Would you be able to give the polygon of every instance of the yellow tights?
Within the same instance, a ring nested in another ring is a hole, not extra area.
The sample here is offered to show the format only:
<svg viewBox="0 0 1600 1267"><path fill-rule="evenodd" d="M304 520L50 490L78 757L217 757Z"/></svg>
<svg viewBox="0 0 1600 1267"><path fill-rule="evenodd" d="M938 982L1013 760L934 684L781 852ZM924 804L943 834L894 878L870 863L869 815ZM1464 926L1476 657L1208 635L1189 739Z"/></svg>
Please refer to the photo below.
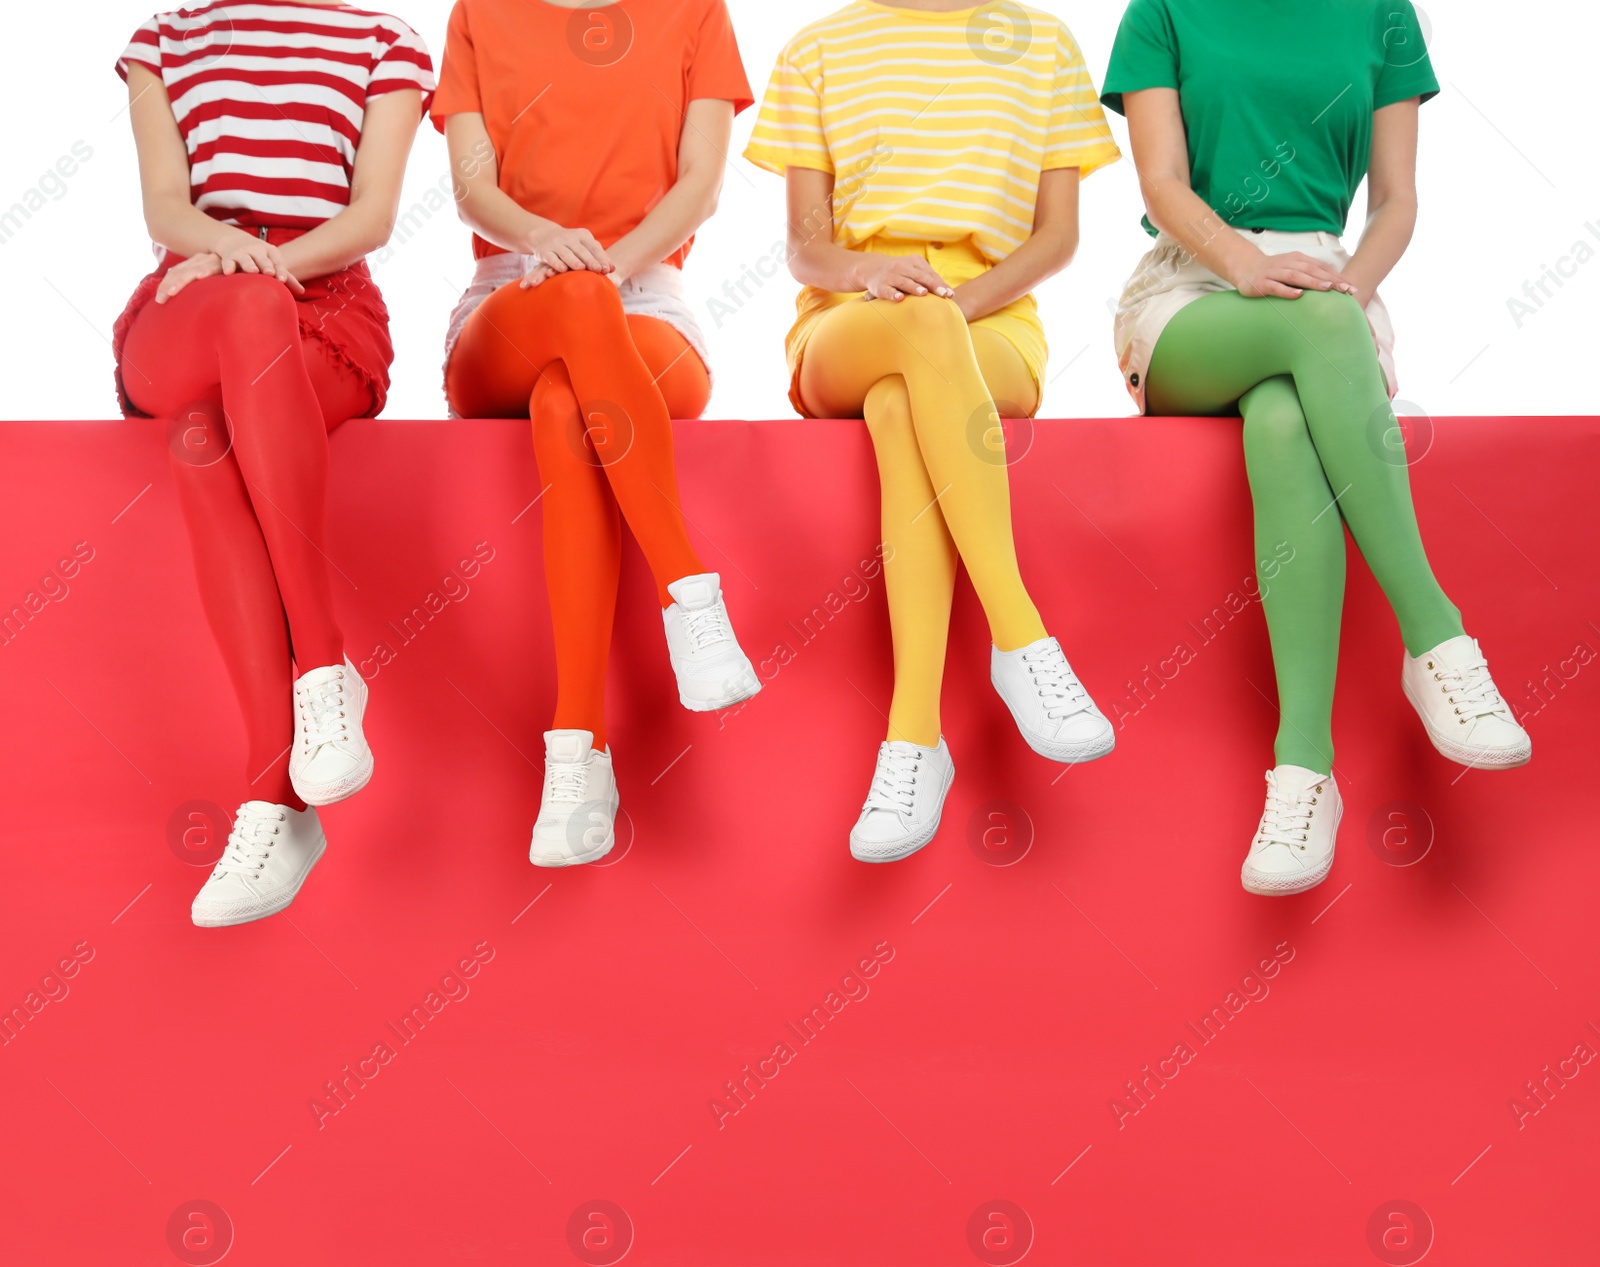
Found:
<svg viewBox="0 0 1600 1267"><path fill-rule="evenodd" d="M1022 357L1000 333L980 326L969 327L954 302L930 296L899 301L850 301L824 315L805 347L799 390L810 414L820 417L864 417L873 440L880 475L887 592L894 648L895 682L887 738L932 746L940 737L940 694L958 558L965 564L988 621L993 641L1002 651L1016 650L1047 635L1020 576L1011 525L1008 470L997 442L996 399L1008 416L1031 415L1038 405L1037 389Z"/></svg>

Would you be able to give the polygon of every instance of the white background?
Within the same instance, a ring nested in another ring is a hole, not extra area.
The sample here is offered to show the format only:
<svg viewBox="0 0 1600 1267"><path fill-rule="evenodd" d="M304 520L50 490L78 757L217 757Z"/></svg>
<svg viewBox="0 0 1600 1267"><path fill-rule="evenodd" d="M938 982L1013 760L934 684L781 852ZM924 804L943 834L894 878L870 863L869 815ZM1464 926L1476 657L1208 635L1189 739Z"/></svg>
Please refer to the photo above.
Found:
<svg viewBox="0 0 1600 1267"><path fill-rule="evenodd" d="M1507 302L1584 240L1600 251L1600 201L1591 84L1600 40L1600 6L1580 0L1537 0L1512 6L1487 0L1435 0L1428 6L1434 62L1445 93L1424 108L1420 180L1422 211L1417 240L1384 293L1397 321L1402 413L1527 415L1600 412L1595 365L1600 322L1600 257L1583 265L1519 330ZM33 0L5 5L11 50L0 88L5 126L0 173L0 209L15 202L80 141L93 153L61 192L0 247L0 419L112 418L109 331L130 290L150 265L123 89L111 66L127 37L159 0ZM707 301L782 240L782 182L739 159L755 111L738 118L720 213L701 234L687 269L688 286L710 340L717 386L707 417L789 418L782 346L797 286L780 274L719 328ZM1053 354L1042 416L1120 416L1131 412L1111 351L1110 306L1148 241L1137 224L1141 209L1132 165L1126 159L1085 182L1080 258L1039 292ZM441 418L439 370L446 317L471 272L468 234L448 206L374 268L394 316L397 355L388 418ZM747 68L758 98L780 45L800 26L839 7L839 0L729 0ZM1051 4L1073 27L1097 83L1101 83L1122 4ZM410 166L405 204L419 203L446 175L443 139L425 125ZM419 29L438 58L451 0L395 0L394 11ZM1126 152L1125 126L1113 115L1112 125Z"/></svg>

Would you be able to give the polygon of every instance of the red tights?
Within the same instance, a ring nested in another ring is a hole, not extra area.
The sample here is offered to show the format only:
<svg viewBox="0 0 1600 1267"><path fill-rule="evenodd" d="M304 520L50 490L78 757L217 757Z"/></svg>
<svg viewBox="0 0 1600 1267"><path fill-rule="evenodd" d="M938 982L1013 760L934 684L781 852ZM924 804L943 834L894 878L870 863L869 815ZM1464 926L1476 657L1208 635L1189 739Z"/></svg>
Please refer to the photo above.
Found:
<svg viewBox="0 0 1600 1267"><path fill-rule="evenodd" d="M293 736L292 665L303 671L343 661L343 640L333 609L324 535L329 431L340 422L370 410L371 393L359 375L333 358L319 341L302 337L294 297L278 280L238 274L197 280L165 304L149 303L138 313L123 348L123 376L131 402L143 413L169 420L171 464L190 536L202 604L240 701L247 731L249 798L303 808L288 779L288 755Z"/></svg>
<svg viewBox="0 0 1600 1267"><path fill-rule="evenodd" d="M493 292L469 320L452 354L446 384L452 406L464 417L531 417L535 449L543 486L544 549L557 661L558 693L553 729L590 729L597 749L605 748L604 686L620 571L620 519L626 520L651 569L663 608L673 603L667 584L706 571L689 540L679 505L670 419L698 417L709 400L706 367L681 334L660 319L625 314L616 286L601 274L579 271L556 276L527 291L514 283Z"/></svg>

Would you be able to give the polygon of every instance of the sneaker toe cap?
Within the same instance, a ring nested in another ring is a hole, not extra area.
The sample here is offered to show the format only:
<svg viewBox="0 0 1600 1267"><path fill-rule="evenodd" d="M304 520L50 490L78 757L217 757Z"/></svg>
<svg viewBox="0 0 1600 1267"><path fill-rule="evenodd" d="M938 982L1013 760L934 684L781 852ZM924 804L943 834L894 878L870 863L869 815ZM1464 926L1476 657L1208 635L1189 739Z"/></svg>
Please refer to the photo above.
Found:
<svg viewBox="0 0 1600 1267"><path fill-rule="evenodd" d="M1303 875L1312 868L1304 857L1281 848L1274 848L1251 856L1245 864L1246 868L1255 875L1267 877L1291 877Z"/></svg>
<svg viewBox="0 0 1600 1267"><path fill-rule="evenodd" d="M355 752L347 749L325 746L305 761L301 769L302 776L314 782L333 782L349 777L359 768L360 758Z"/></svg>
<svg viewBox="0 0 1600 1267"><path fill-rule="evenodd" d="M875 810L864 811L851 833L851 842L865 846L883 846L897 844L910 833L899 816L886 810Z"/></svg>
<svg viewBox="0 0 1600 1267"><path fill-rule="evenodd" d="M1480 718L1470 729L1470 736L1466 742L1470 747L1481 751L1486 758L1511 756L1520 757L1531 752L1531 740L1526 731L1514 722L1498 717Z"/></svg>
<svg viewBox="0 0 1600 1267"><path fill-rule="evenodd" d="M1076 744L1086 744L1105 739L1113 731L1110 722L1096 711L1082 711L1062 720L1055 736L1058 741Z"/></svg>

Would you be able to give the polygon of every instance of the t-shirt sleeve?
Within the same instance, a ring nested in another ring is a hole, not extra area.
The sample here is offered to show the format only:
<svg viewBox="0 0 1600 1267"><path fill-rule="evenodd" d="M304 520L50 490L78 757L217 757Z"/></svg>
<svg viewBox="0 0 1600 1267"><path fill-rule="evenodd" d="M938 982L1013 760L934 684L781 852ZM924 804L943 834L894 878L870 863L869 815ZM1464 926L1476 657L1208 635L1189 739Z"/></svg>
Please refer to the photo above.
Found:
<svg viewBox="0 0 1600 1267"><path fill-rule="evenodd" d="M116 71L125 82L128 77L130 64L139 64L160 77L162 70L159 21L158 17L152 17L138 28L116 63Z"/></svg>
<svg viewBox="0 0 1600 1267"><path fill-rule="evenodd" d="M422 94L422 113L427 115L435 93L435 80L432 58L422 38L409 27L402 24L389 46L374 68L369 80L366 97L368 101L391 92L410 89L420 90Z"/></svg>
<svg viewBox="0 0 1600 1267"><path fill-rule="evenodd" d="M1180 88L1177 37L1164 0L1131 0L1121 20L1107 71L1101 100L1106 107L1124 115L1123 94L1154 88Z"/></svg>
<svg viewBox="0 0 1600 1267"><path fill-rule="evenodd" d="M1052 108L1042 170L1077 168L1084 177L1121 157L1098 99L1092 79L1079 47L1063 26L1058 32Z"/></svg>
<svg viewBox="0 0 1600 1267"><path fill-rule="evenodd" d="M437 91L432 100L430 115L437 130L443 133L446 119L450 114L483 112L474 44L464 0L458 0L449 20Z"/></svg>
<svg viewBox="0 0 1600 1267"><path fill-rule="evenodd" d="M1410 0L1389 0L1378 6L1378 35L1383 53L1383 62L1375 89L1374 109L1418 97L1424 102L1439 94L1440 87L1432 67L1423 26Z"/></svg>
<svg viewBox="0 0 1600 1267"><path fill-rule="evenodd" d="M780 54L765 93L750 142L743 155L758 166L782 176L790 165L834 173L835 169L823 125L820 86L820 51L814 43L805 44L797 39Z"/></svg>
<svg viewBox="0 0 1600 1267"><path fill-rule="evenodd" d="M688 77L686 100L708 99L732 101L736 115L755 103L739 50L732 22L724 0L711 0L706 4Z"/></svg>

